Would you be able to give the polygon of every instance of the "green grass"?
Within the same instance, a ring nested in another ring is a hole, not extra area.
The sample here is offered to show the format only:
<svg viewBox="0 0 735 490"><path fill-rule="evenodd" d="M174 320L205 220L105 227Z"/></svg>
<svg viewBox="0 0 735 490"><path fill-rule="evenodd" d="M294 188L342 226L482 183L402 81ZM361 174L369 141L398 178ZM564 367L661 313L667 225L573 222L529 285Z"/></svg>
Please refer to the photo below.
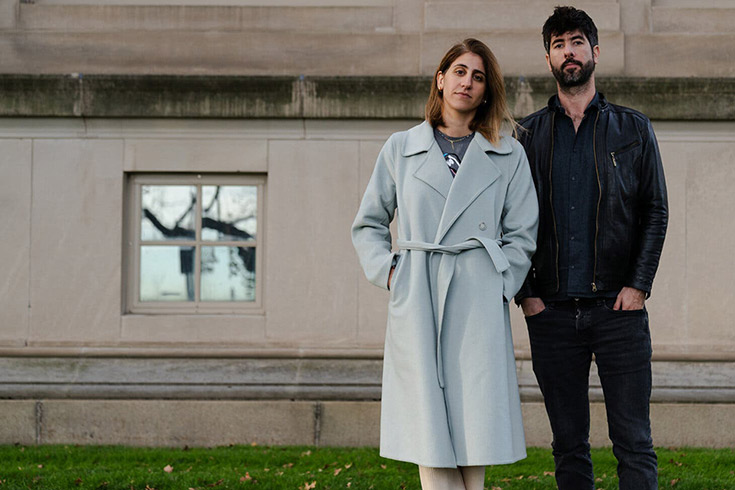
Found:
<svg viewBox="0 0 735 490"><path fill-rule="evenodd" d="M354 449L240 446L215 448L173 449L76 446L0 446L0 489L123 489L127 490L166 489L315 489L419 489L417 470L414 465L379 458L376 448ZM710 490L735 489L735 452L731 449L716 450L686 448L682 449L658 449L660 489L692 490ZM515 464L488 468L486 488L491 489L555 489L551 454L548 449L528 448L528 458ZM593 450L598 490L616 489L615 460L609 449Z"/></svg>

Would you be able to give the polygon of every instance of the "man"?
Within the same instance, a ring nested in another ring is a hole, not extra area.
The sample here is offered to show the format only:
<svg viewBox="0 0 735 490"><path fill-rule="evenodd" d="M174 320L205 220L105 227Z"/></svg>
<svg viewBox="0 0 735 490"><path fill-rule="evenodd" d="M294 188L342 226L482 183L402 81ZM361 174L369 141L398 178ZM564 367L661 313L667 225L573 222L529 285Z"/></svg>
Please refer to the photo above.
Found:
<svg viewBox="0 0 735 490"><path fill-rule="evenodd" d="M556 482L560 490L594 489L594 476L589 451L589 411L588 384L590 363L594 354L604 394L610 435L622 490L644 490L657 488L657 462L650 434L649 403L651 388L651 342L645 305L659 261L667 225L667 199L664 175L657 143L650 121L640 112L611 104L596 90L594 72L600 53L596 25L586 13L572 7L557 7L542 29L548 67L556 79L558 91L545 108L523 119L519 138L527 153L537 191L540 209L538 245L527 281L516 297L526 317L532 351L533 365L552 427Z"/></svg>

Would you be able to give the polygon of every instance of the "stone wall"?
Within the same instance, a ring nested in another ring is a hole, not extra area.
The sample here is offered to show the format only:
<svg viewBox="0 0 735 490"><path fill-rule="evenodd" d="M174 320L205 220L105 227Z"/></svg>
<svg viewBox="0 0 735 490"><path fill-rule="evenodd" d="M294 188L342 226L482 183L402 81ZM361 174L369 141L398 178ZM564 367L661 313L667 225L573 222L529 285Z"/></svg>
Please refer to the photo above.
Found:
<svg viewBox="0 0 735 490"><path fill-rule="evenodd" d="M487 42L496 53L505 74L532 76L547 73L539 29L558 1L552 0L509 1L421 0L281 0L274 2L259 0L95 0L0 0L0 73L16 73L284 75L410 76L431 74L444 51L454 42L471 35ZM735 4L726 0L702 2L691 0L581 0L573 4L588 11L600 29L601 61L598 72L603 75L658 77L727 77L735 75L735 37Z"/></svg>
<svg viewBox="0 0 735 490"><path fill-rule="evenodd" d="M376 444L383 340L387 295L364 280L349 239L349 227L377 155L388 134L419 122L435 63L451 43L471 35L487 41L499 57L516 117L541 107L555 88L543 58L539 27L558 1L389 0L0 0L0 263L0 385L0 443L112 443L146 445L257 443L360 445ZM656 445L735 446L735 335L727 306L735 301L728 212L735 204L730 188L735 176L735 3L724 0L608 0L577 2L595 18L600 29L602 54L597 83L611 101L640 109L654 120L669 186L671 223L649 309L654 347L653 425ZM131 211L127 189L131 176L169 173L265 176L263 309L252 314L206 315L131 314L125 305L127 236L123 218ZM529 445L548 445L550 435L531 367L525 325L517 309L512 310L518 373ZM592 372L593 444L607 445L599 379Z"/></svg>

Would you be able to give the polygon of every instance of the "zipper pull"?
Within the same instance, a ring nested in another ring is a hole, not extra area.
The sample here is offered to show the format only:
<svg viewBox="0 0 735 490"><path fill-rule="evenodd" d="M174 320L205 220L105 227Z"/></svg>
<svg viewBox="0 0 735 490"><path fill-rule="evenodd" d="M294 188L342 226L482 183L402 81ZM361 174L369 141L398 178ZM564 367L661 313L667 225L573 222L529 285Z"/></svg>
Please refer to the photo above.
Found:
<svg viewBox="0 0 735 490"><path fill-rule="evenodd" d="M615 156L615 152L611 152L612 161L615 168L616 166L617 168L617 164Z"/></svg>
<svg viewBox="0 0 735 490"><path fill-rule="evenodd" d="M592 289L593 292L597 292L597 287L595 283L593 282L591 283Z"/></svg>

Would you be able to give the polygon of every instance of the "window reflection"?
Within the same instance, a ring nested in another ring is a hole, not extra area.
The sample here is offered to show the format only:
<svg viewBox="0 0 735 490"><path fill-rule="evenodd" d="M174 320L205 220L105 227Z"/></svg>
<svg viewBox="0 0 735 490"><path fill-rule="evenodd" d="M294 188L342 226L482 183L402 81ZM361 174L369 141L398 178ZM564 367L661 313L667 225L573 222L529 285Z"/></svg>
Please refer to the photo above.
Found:
<svg viewBox="0 0 735 490"><path fill-rule="evenodd" d="M255 247L204 246L201 252L201 301L255 301Z"/></svg>
<svg viewBox="0 0 735 490"><path fill-rule="evenodd" d="M141 185L141 240L147 241L160 240L190 240L195 238L194 220L196 201L196 187L180 185Z"/></svg>
<svg viewBox="0 0 735 490"><path fill-rule="evenodd" d="M140 302L167 302L194 301L194 247L160 246L142 246L140 258Z"/></svg>
<svg viewBox="0 0 735 490"><path fill-rule="evenodd" d="M255 241L257 228L257 186L202 186L202 239L210 241Z"/></svg>

